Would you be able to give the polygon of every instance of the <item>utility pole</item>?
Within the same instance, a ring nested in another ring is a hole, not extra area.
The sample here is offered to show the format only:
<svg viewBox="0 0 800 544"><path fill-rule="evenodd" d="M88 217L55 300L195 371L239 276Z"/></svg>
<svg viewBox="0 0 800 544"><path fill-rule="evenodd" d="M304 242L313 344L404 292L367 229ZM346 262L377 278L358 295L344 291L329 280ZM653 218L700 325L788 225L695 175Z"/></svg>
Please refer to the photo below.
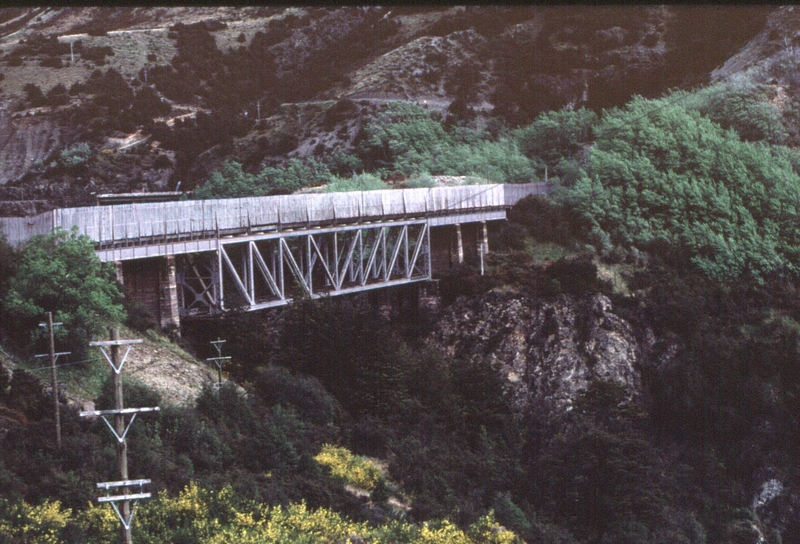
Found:
<svg viewBox="0 0 800 544"><path fill-rule="evenodd" d="M90 346L99 347L113 369L114 409L106 410L79 412L82 417L101 416L117 440L117 458L120 481L97 483L98 488L105 489L107 493L113 488L120 488L121 495L99 497L97 502L107 502L111 504L121 522L120 537L121 544L132 544L131 527L136 504L141 499L148 498L152 495L143 491L143 486L150 483L150 480L129 480L128 469L126 436L138 413L159 411L159 407L143 408L124 408L121 372L132 345L142 343L142 339L128 340L120 340L118 330L114 327L110 332L110 341L90 342ZM124 345L128 347L124 356L120 359L119 348ZM139 485L139 493L130 493L130 487ZM126 425L124 417L131 414L131 419ZM114 415L113 426L106 417ZM106 347L110 347L110 355L105 351ZM121 508L117 506L117 502L121 502Z"/></svg>
<svg viewBox="0 0 800 544"><path fill-rule="evenodd" d="M257 103L257 120L260 120L261 113L260 108L260 100L258 100Z"/></svg>
<svg viewBox="0 0 800 544"><path fill-rule="evenodd" d="M122 378L121 372L114 372L113 376L114 398L114 408L117 412L114 417L116 434L122 436L125 431L125 426L124 415L121 413L124 408ZM117 457L120 480L124 481L128 481L127 443L125 439L118 441L117 448ZM113 343L110 347L112 363L121 369L119 354L119 335L117 327L110 330L110 336ZM123 525L121 529L122 544L132 544L132 540L130 528ZM126 500L122 502L122 516L127 519L130 514L130 502ZM128 488L123 486L122 493L128 494Z"/></svg>
<svg viewBox="0 0 800 544"><path fill-rule="evenodd" d="M60 415L59 392L57 379L56 362L59 355L68 355L72 352L55 352L54 333L54 327L63 325L60 323L53 323L52 312L47 312L48 316L47 323L40 323L39 326L48 330L49 334L49 354L44 354L36 355L36 357L49 357L51 368L52 391L54 407L54 413L56 436L56 444L58 449L61 449L62 444L61 433Z"/></svg>
<svg viewBox="0 0 800 544"><path fill-rule="evenodd" d="M217 357L207 358L206 361L213 361L217 367L218 371L218 382L217 387L221 387L222 380L221 369L224 361L232 359L229 355L225 357L221 356L222 345L227 341L219 338L215 341L209 342L216 348L218 355Z"/></svg>
<svg viewBox="0 0 800 544"><path fill-rule="evenodd" d="M71 64L74 64L74 52L73 50L74 42L70 41L70 50L71 60Z"/></svg>

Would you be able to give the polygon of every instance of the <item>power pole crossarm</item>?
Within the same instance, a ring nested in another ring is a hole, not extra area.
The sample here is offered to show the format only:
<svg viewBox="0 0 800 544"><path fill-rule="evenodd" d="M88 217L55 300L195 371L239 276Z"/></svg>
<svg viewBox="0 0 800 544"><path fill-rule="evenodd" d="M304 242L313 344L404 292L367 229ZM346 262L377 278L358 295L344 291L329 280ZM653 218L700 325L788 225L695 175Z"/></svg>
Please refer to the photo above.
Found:
<svg viewBox="0 0 800 544"><path fill-rule="evenodd" d="M110 503L120 520L120 536L122 544L132 544L131 526L136 504L138 500L150 497L150 493L143 492L142 486L151 480L129 480L126 435L138 413L159 411L159 407L147 408L124 408L123 391L121 371L132 345L142 343L142 339L132 340L120 340L118 330L114 327L110 332L110 340L89 343L93 347L99 347L113 370L114 400L114 409L107 410L80 412L81 417L92 417L101 416L114 435L117 441L117 457L120 481L99 483L98 487L108 490L112 487L120 488L120 494L101 497L97 501ZM139 493L129 493L129 486L140 485ZM124 356L120 358L120 346L126 346L127 350ZM131 415L131 421L126 425L125 415ZM105 417L114 416L113 426ZM105 349L110 347L110 355ZM117 501L121 503L120 507L116 506Z"/></svg>

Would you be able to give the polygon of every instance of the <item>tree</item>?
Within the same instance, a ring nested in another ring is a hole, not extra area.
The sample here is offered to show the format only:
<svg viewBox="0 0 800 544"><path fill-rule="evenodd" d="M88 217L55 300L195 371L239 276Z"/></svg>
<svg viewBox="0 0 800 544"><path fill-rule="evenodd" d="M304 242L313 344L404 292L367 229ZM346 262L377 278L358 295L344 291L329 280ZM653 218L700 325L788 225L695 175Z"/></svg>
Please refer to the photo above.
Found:
<svg viewBox="0 0 800 544"><path fill-rule="evenodd" d="M125 318L125 312L121 303L121 295L114 281L114 276L110 265L101 263L95 254L92 241L86 235L79 235L76 230L69 232L57 228L50 235L33 237L23 249L14 276L10 278L8 291L4 300L5 311L19 331L38 329L37 324L48 311L53 312L55 321L65 324L57 330L66 341L70 349L77 354L84 354L92 334L101 333L109 323L122 322Z"/></svg>
<svg viewBox="0 0 800 544"><path fill-rule="evenodd" d="M616 245L648 249L665 246L694 265L708 277L719 280L733 279L744 275L759 279L772 272L797 273L800 269L800 236L796 228L800 213L800 179L794 169L797 153L785 147L742 141L738 134L676 104L670 98L651 100L636 97L624 109L608 111L594 129L596 143L589 153L586 171L580 173L576 182L565 190L565 201L574 217L591 225L594 244L609 249Z"/></svg>

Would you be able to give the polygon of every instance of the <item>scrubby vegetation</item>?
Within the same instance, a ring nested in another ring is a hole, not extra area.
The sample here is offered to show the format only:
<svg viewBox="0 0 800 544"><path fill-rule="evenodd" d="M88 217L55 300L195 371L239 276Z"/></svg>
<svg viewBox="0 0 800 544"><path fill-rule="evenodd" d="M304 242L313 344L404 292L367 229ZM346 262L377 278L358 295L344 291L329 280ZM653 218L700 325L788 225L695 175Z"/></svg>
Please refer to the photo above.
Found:
<svg viewBox="0 0 800 544"><path fill-rule="evenodd" d="M629 404L622 388L599 380L583 393L571 411L549 420L534 410L520 415L490 353L459 360L424 342L435 316L421 310L386 318L368 297L296 302L277 319L253 314L231 315L217 324L195 324L188 337L225 336L232 383L204 390L195 404L140 417L129 434L131 474L152 478L157 497L140 505L134 525L136 542L385 542L674 543L797 542L800 438L800 314L798 310L800 187L798 55L787 53L752 73L707 87L628 99L624 87L570 109L535 78L541 59L511 66L513 40L502 38L501 73L510 76L493 92L496 108L482 123L468 107L471 89L458 87L459 101L445 115L405 101L370 107L342 99L317 114L321 126L357 135L349 148L318 147L313 156L298 157L299 137L286 131L247 140L268 124L243 115L259 100L265 118L286 98L307 98L344 77L371 38L388 44L398 25L376 12L350 37L324 36L327 51L349 51L317 82L326 55L314 55L300 72L277 71L271 47L302 27L297 17L284 17L227 52L216 48L214 22L172 27L179 54L168 64L153 66L133 85L114 69L100 71L68 93L90 97L75 114L95 140L65 143L41 167L48 175L81 176L96 164L109 165L109 154L93 153L101 136L141 129L175 156L175 169L202 199L277 194L324 186L330 191L430 185L433 175L462 175L508 183L548 180L556 187L550 198L527 198L508 214L513 221L494 233L485 277L466 266L440 279L443 304L496 289L553 301L604 293L638 338L649 364L641 368L642 402ZM63 411L64 448L51 446L51 403L34 374L15 367L13 375L0 371L0 417L6 430L0 454L0 541L103 543L115 539L116 521L109 509L91 506L95 483L114 475L114 449L102 422L81 420L73 408ZM42 346L37 325L47 310L64 323L58 346L84 353L89 336L126 317L110 272L94 260L89 242L60 231L15 251L0 242L0 288L4 345L25 355ZM434 27L439 34L471 28L484 37L496 32L492 22L469 10ZM788 489L771 514L759 518L754 497L767 477ZM9 66L26 55L64 55L63 44L36 38L8 56ZM64 86L45 91L33 84L25 88L27 106L63 105ZM125 383L127 405L158 405L159 395L138 383ZM173 110L164 98L206 109L171 124L153 120ZM83 48L80 56L101 66L113 51ZM129 324L144 329L153 325L141 309L130 307ZM598 277L598 266L615 267L623 286ZM110 383L93 399L99 408L110 406ZM564 47L550 63L565 62L578 51ZM692 69L717 61L716 54L703 53ZM621 28L619 39L631 45L640 39ZM582 41L579 62L595 62ZM254 144L244 153L236 146L243 140Z"/></svg>

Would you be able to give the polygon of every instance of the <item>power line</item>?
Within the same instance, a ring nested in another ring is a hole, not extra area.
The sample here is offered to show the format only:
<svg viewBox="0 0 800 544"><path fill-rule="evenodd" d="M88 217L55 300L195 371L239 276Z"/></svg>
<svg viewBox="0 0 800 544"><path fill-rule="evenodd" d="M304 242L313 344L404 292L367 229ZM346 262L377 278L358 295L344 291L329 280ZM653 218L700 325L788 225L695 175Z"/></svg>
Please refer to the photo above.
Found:
<svg viewBox="0 0 800 544"><path fill-rule="evenodd" d="M55 367L58 368L75 365L82 364L88 362L100 361L100 359L88 359L80 361L69 363L59 364ZM49 366L45 367L38 368L32 369L28 369L21 366L21 370L28 372L31 372L45 370L49 370L52 368Z"/></svg>

